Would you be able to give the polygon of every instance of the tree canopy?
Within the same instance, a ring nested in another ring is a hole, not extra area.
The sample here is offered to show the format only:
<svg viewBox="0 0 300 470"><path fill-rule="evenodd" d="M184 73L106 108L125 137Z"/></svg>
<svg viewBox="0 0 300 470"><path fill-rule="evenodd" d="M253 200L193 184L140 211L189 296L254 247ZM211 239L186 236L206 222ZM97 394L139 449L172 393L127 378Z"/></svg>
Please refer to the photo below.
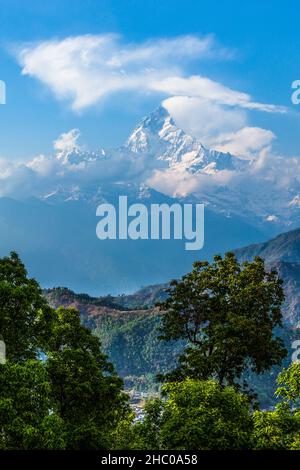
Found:
<svg viewBox="0 0 300 470"><path fill-rule="evenodd" d="M143 449L194 450L207 450L246 449L251 441L252 423L251 417L249 412L250 408L249 400L242 394L237 391L232 387L221 387L219 383L213 380L205 381L187 379L181 382L169 383L163 386L163 393L167 396L166 400L155 400L149 403L146 409L146 416L144 422L136 425L136 445Z"/></svg>
<svg viewBox="0 0 300 470"><path fill-rule="evenodd" d="M233 253L227 253L224 258L216 256L211 264L207 262L195 262L191 272L183 276L181 280L172 282L167 300L159 304L159 308L164 312L160 338L164 340L187 339L188 346L179 358L179 365L174 371L164 377L164 380L182 380L187 377L203 380L214 378L221 384L239 386L243 371L250 370L259 374L280 363L286 354L282 339L274 335L275 328L281 326L282 322L281 308L284 298L282 283L275 271L267 271L261 258L257 257L251 262L246 262L240 265Z"/></svg>
<svg viewBox="0 0 300 470"><path fill-rule="evenodd" d="M191 273L172 283L167 300L160 305L163 320L161 332L163 339L188 341L188 346L179 359L178 367L165 377L161 397L146 402L144 420L138 423L133 422L134 415L128 404L122 381L102 351L99 339L81 323L80 314L76 309L63 307L54 310L47 303L37 282L27 276L26 269L16 253L0 260L0 322L2 338L7 346L7 362L0 365L0 449L137 449L152 450L265 449L300 449L300 363L293 364L279 374L276 395L278 403L273 411L254 410L249 396L241 386L241 378L246 369L260 374L282 360L286 352L281 339L275 336L274 330L281 325L281 306L284 298L282 284L275 271L268 272L260 258L240 265L233 254L229 253L224 258L217 256L212 263L196 263Z"/></svg>
<svg viewBox="0 0 300 470"><path fill-rule="evenodd" d="M276 397L280 400L273 411L261 411L257 410L253 415L254 432L253 437L253 444L254 448L259 449L286 450L300 450L300 363L292 363L287 369L283 369L277 378L278 387L276 391Z"/></svg>
<svg viewBox="0 0 300 470"><path fill-rule="evenodd" d="M115 372L113 367L101 350L99 339L87 328L81 324L79 312L72 308L64 308L52 309L43 298L41 289L36 281L27 277L26 269L15 252L0 260L0 330L7 349L7 360L5 364L0 364L0 449L41 449L45 448L88 449L109 449L112 445L112 437L119 422L130 414L122 381Z"/></svg>

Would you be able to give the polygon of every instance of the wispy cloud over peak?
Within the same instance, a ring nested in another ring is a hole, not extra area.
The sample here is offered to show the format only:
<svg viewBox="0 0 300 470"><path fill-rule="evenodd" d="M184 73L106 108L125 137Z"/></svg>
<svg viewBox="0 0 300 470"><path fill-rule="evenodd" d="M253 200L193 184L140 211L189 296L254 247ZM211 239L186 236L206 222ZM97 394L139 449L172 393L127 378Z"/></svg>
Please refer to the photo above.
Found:
<svg viewBox="0 0 300 470"><path fill-rule="evenodd" d="M197 97L222 105L235 107L234 106L250 110L254 109L267 112L278 112L282 113L286 111L286 107L270 104L258 103L252 100L251 96L249 94L231 89L218 82L202 76L196 75L197 76L183 77L169 77L152 84L153 88L159 91L163 91L171 95L176 95L193 97Z"/></svg>
<svg viewBox="0 0 300 470"><path fill-rule="evenodd" d="M250 110L259 110L267 112L284 112L285 108L272 104L257 103L249 94L231 88L200 74L190 76L188 62L213 59L226 60L232 57L232 52L218 45L213 35L204 36L188 35L168 38L152 39L139 43L127 43L117 34L102 34L76 36L39 42L21 47L16 56L22 68L22 74L37 79L49 88L57 99L69 101L73 109L78 111L98 103L113 93L124 91L152 92L167 96L180 96L197 97L219 105L232 106Z"/></svg>
<svg viewBox="0 0 300 470"><path fill-rule="evenodd" d="M159 39L149 40L139 44L125 43L120 36L112 34L88 35L70 37L60 40L50 40L24 46L19 51L17 55L18 60L22 67L22 73L37 79L50 88L57 98L69 100L73 109L77 110L96 104L107 95L114 92L125 90L148 90L153 88L151 83L169 76L170 72L176 75L182 73L182 64L187 61L226 55L225 50L217 48L213 36L208 36L201 38L191 35L183 36L167 39Z"/></svg>

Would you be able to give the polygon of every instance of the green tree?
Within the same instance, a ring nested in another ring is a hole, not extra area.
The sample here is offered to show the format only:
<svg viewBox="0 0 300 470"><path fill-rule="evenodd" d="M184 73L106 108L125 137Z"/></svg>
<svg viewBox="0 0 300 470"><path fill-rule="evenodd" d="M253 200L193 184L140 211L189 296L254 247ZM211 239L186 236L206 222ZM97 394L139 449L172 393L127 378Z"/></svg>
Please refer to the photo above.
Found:
<svg viewBox="0 0 300 470"><path fill-rule="evenodd" d="M253 447L257 449L290 450L300 450L300 363L294 363L280 373L277 379L278 387L275 393L277 397L281 400L276 406L274 411L255 411L253 415L254 430L253 435Z"/></svg>
<svg viewBox="0 0 300 470"><path fill-rule="evenodd" d="M60 449L65 447L65 438L64 425L63 421L53 410L54 403L51 396L51 384L45 368L41 361L33 360L28 360L21 363L16 363L8 362L0 367L0 421L1 425L0 438L0 449Z"/></svg>
<svg viewBox="0 0 300 470"><path fill-rule="evenodd" d="M56 320L53 328L51 342L54 348L47 353L46 369L49 375L52 385L52 392L55 404L55 410L64 421L67 431L67 449L108 449L111 444L111 437L120 419L125 419L129 411L127 403L127 397L122 391L122 381L115 373L111 364L107 361L107 357L101 352L99 340L85 327L81 325L79 312L72 308L60 308L56 310Z"/></svg>
<svg viewBox="0 0 300 470"><path fill-rule="evenodd" d="M300 407L300 362L295 362L290 365L287 369L283 369L279 374L277 378L278 387L276 391L276 396L282 399L284 403L288 403L291 407L295 409Z"/></svg>
<svg viewBox="0 0 300 470"><path fill-rule="evenodd" d="M194 263L193 270L178 281L173 281L169 290L169 298L164 302L159 304L160 309L164 312L161 331L161 339L168 340L184 339L188 341L188 346L180 357L178 367L163 379L168 380L182 380L187 377L203 380L214 378L221 384L239 386L243 372L247 369L259 374L280 363L286 354L282 339L273 335L274 328L280 327L282 318L281 307L284 297L282 282L275 271L267 272L262 259L257 257L251 262L246 262L240 265L233 253L227 253L224 258L216 255L213 263L203 262Z"/></svg>
<svg viewBox="0 0 300 470"><path fill-rule="evenodd" d="M162 448L161 436L162 428L164 417L164 401L158 398L154 398L147 401L144 409L145 413L144 419L142 423L137 423L134 427L134 433L133 448L143 450L158 450Z"/></svg>
<svg viewBox="0 0 300 470"><path fill-rule="evenodd" d="M37 282L27 277L26 270L17 254L13 253L8 257L0 259L0 332L6 344L7 354L7 363L0 365L0 449L98 449L109 448L114 445L115 431L121 421L129 421L131 417L122 381L116 374L113 367L102 352L99 340L85 327L81 325L79 312L74 309L61 308L54 310L47 303Z"/></svg>
<svg viewBox="0 0 300 470"><path fill-rule="evenodd" d="M31 358L36 358L40 350L45 349L49 334L49 329L52 318L52 310L43 297L41 289L36 281L27 277L27 273L24 265L16 253L12 252L9 257L0 258L0 334L6 345L6 356L13 361L21 361Z"/></svg>
<svg viewBox="0 0 300 470"><path fill-rule="evenodd" d="M249 411L249 400L242 394L231 387L223 387L217 382L212 380L204 381L188 379L178 383L168 383L163 386L163 391L167 398L165 401L157 400L150 402L144 422L135 426L136 436L136 444L142 449L182 450L210 450L247 449L251 439L252 423Z"/></svg>

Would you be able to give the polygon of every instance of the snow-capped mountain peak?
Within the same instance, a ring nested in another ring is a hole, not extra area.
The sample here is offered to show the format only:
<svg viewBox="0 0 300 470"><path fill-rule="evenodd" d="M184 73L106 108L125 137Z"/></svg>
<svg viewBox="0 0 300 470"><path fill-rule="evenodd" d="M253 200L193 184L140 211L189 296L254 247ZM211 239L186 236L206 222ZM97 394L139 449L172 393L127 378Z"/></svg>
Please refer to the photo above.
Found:
<svg viewBox="0 0 300 470"><path fill-rule="evenodd" d="M83 149L79 147L74 146L73 148L65 150L59 152L55 155L56 159L60 161L64 165L79 165L85 163L94 161L105 157L104 151L100 150L99 152L89 151Z"/></svg>
<svg viewBox="0 0 300 470"><path fill-rule="evenodd" d="M167 129L171 130L176 130L176 128L171 117L165 108L161 106L159 108L141 121L131 134L122 148L134 153L153 153L153 149L157 147L157 144L161 144L164 139L164 135Z"/></svg>
<svg viewBox="0 0 300 470"><path fill-rule="evenodd" d="M300 206L300 185L297 180L294 185L287 188L282 185L277 185L274 191L274 182L268 172L259 173L253 161L208 148L198 139L187 133L179 127L166 109L161 106L139 123L123 146L111 150L88 151L77 144L77 133L69 146L60 145L56 147L57 152L55 157L64 168L58 167L57 174L48 184L46 196L48 201L60 200L69 201L77 200L93 202L104 200L108 192L130 194L133 199L153 197L152 190L156 191L163 197L183 197L203 202L215 212L238 216L256 225L289 226L298 223Z"/></svg>
<svg viewBox="0 0 300 470"><path fill-rule="evenodd" d="M203 172L211 173L212 171L242 169L249 163L228 153L224 153L208 149L204 146L200 140L184 132L181 128L177 127L172 117L164 107L160 106L159 108L141 121L120 150L133 153L138 157L140 155L146 155L150 158L155 159L160 167L162 162L172 168L184 169L192 173Z"/></svg>

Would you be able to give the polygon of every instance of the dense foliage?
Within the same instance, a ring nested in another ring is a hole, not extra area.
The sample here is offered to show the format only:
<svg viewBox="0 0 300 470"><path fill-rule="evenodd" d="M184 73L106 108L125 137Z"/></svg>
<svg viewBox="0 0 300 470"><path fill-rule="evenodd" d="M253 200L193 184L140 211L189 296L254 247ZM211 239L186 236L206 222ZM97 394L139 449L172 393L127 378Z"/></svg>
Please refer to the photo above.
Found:
<svg viewBox="0 0 300 470"><path fill-rule="evenodd" d="M251 439L252 423L249 411L249 402L246 397L231 387L223 387L215 381L201 381L188 379L179 383L170 383L163 386L163 391L167 396L167 400L153 400L146 409L146 417L143 423L136 425L137 444L142 448L177 450L243 449L247 448Z"/></svg>
<svg viewBox="0 0 300 470"><path fill-rule="evenodd" d="M12 253L10 257L0 260L0 318L2 335L7 347L7 362L0 365L0 445L2 449L28 449L49 448L86 449L90 448L107 449L113 445L112 436L118 423L129 414L126 396L122 391L122 381L115 373L113 367L101 351L99 339L81 324L79 312L71 308L61 308L54 310L48 306L36 281L28 278L25 268L16 254Z"/></svg>
<svg viewBox="0 0 300 470"><path fill-rule="evenodd" d="M300 363L292 363L288 368L283 370L278 376L277 380L278 386L276 394L280 401L277 405L274 411L256 411L253 416L254 430L253 442L256 449L298 450L300 449Z"/></svg>
<svg viewBox="0 0 300 470"><path fill-rule="evenodd" d="M245 262L241 267L233 253L227 253L224 258L216 255L213 263L203 262L195 262L193 270L180 280L172 282L168 299L159 306L164 312L162 328L162 339L169 341L182 338L188 340L188 346L179 359L179 365L173 372L166 375L166 380L182 380L187 377L203 380L214 378L222 385L239 385L243 372L250 370L259 375L277 364L281 363L286 354L282 339L274 335L274 329L281 326L282 318L281 308L284 298L282 283L275 271L266 271L263 260L257 256L252 262Z"/></svg>
<svg viewBox="0 0 300 470"><path fill-rule="evenodd" d="M172 285L169 298L162 303L160 315L140 310L138 318L131 311L114 323L109 315L97 330L107 348L108 342L119 367L126 374L128 361L134 364L136 374L148 367L149 373L153 372L151 364L161 361L163 371L176 362L176 356L181 354L179 365L163 384L161 396L146 403L144 421L135 423L122 387L122 381L101 349L99 338L83 325L78 310L65 306L54 309L47 303L37 282L27 277L26 270L16 253L0 260L0 321L2 338L7 346L7 362L0 365L0 449L156 449L166 450L261 449L300 450L300 363L295 363L282 370L277 378L276 407L268 411L254 409L250 397L240 386L241 378L251 380L251 373L267 371L272 365L280 362L285 353L281 340L274 335L274 329L281 326L282 285L275 272L267 272L260 258L240 266L232 254L215 258L214 264L197 263L191 273ZM157 342L157 330L160 325L166 342ZM155 347L159 343L170 354L161 359L162 349ZM182 356L182 346L187 340L189 344Z"/></svg>
<svg viewBox="0 0 300 470"><path fill-rule="evenodd" d="M114 364L119 374L130 382L130 378L137 384L138 378L145 377L143 378L152 377L153 383L158 372L167 372L172 366L176 366L177 357L183 348L183 342L172 342L169 344L165 344L158 339L159 333L159 327L161 323L161 316L150 311L130 314L102 314L95 332L99 338L104 349L109 355L110 359Z"/></svg>
<svg viewBox="0 0 300 470"><path fill-rule="evenodd" d="M277 450L300 450L300 412L299 403L300 363L293 364L279 375L277 394L282 399L273 411L253 411L250 405L248 397L230 386L223 386L214 380L203 381L192 379L186 379L180 382L173 382L162 386L166 398L149 401L145 409L146 415L143 423L136 424L131 432L132 438L130 445L134 449L187 450L219 450L242 449L256 450L260 449Z"/></svg>

